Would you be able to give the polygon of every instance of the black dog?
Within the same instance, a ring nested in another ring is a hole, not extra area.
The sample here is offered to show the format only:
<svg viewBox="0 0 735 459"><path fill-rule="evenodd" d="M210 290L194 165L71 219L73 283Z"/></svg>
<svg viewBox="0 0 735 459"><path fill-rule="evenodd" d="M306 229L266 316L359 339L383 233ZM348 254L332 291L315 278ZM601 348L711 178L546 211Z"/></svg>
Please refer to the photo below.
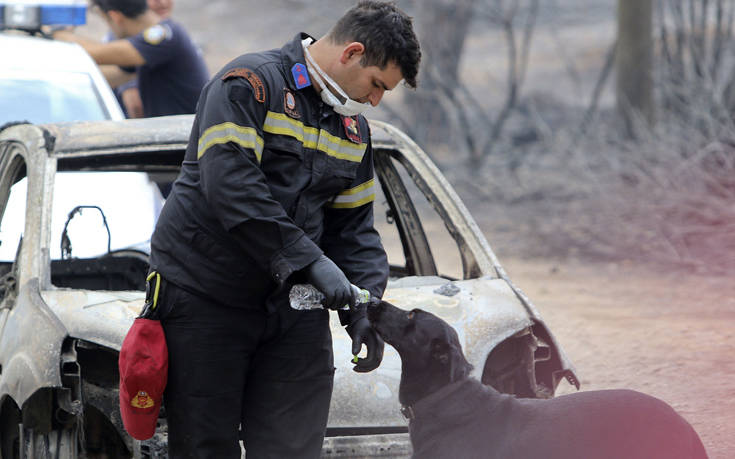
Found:
<svg viewBox="0 0 735 459"><path fill-rule="evenodd" d="M375 330L398 351L402 361L402 372L399 390L399 399L410 419L409 430L415 458L466 459L479 458L520 459L592 459L599 458L622 459L676 459L707 458L704 448L694 429L664 401L631 390L613 390L582 392L546 400L532 399L519 399L500 393L469 376L472 367L464 357L456 331L444 321L432 314L421 310L404 311L386 302L379 302L368 308L368 316Z"/></svg>

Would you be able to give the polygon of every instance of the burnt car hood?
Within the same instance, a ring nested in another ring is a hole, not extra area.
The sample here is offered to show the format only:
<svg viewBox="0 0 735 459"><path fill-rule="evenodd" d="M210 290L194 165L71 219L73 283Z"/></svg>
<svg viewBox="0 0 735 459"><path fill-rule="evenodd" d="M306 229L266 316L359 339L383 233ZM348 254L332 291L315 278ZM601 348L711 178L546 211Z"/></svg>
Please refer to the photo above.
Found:
<svg viewBox="0 0 735 459"><path fill-rule="evenodd" d="M436 314L451 324L457 331L467 358L474 365L473 376L480 378L486 358L491 350L504 340L532 326L544 326L533 310L529 309L505 280L487 277L469 280L449 281L440 277L414 277L403 278L389 282L384 299L404 309L419 308ZM398 391L401 369L400 357L393 348L386 345L383 362L377 370L367 374L360 374L352 371L351 339L340 325L336 314L331 314L331 322L336 370L329 427L401 426L406 424L399 410ZM144 300L144 292L114 292L56 289L42 292L42 297L68 330L70 336L118 350L127 331L142 307ZM573 367L560 353L561 370L573 375ZM553 352L561 353L555 341L551 346Z"/></svg>
<svg viewBox="0 0 735 459"><path fill-rule="evenodd" d="M505 280L487 277L478 279L452 281L439 277L406 277L389 283L383 299L403 309L410 310L416 308L431 312L441 317L456 329L466 357L474 367L472 376L480 379L486 358L492 349L504 340L535 325L545 326L535 314L527 309ZM330 417L330 427L379 426L404 425L408 422L401 416L398 390L401 372L401 362L398 354L391 346L386 345L384 358L380 367L367 377L351 370L351 341L344 331L334 333L334 349L336 370L331 413L339 413L339 418ZM573 366L560 354L565 370L570 375L574 374ZM339 322L332 318L333 331ZM553 343L554 352L558 352L558 346Z"/></svg>
<svg viewBox="0 0 735 459"><path fill-rule="evenodd" d="M70 336L92 342L114 350L119 351L125 335L142 308L145 296L144 292L132 291L100 291L65 289L56 289L41 291L42 298L66 328Z"/></svg>

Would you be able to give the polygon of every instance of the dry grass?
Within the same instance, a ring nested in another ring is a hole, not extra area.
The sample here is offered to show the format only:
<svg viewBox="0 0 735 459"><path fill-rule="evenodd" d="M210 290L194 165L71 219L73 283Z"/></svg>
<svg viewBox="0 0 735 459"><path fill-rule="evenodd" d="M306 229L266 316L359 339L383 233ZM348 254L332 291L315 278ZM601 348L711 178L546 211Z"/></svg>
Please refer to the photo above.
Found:
<svg viewBox="0 0 735 459"><path fill-rule="evenodd" d="M461 180L462 173L450 172L466 196L480 195L494 210L480 217L481 223L491 231L508 218L517 224L509 226L518 242L508 250L520 249L531 255L575 255L622 259L641 260L687 268L700 272L735 272L735 130L730 120L716 122L709 112L692 103L688 112L662 117L653 130L642 129L636 142L621 140L616 124L610 117L595 121L583 139L574 140L574 129L566 128L556 129L553 138L490 159L481 174L473 173L471 179Z"/></svg>

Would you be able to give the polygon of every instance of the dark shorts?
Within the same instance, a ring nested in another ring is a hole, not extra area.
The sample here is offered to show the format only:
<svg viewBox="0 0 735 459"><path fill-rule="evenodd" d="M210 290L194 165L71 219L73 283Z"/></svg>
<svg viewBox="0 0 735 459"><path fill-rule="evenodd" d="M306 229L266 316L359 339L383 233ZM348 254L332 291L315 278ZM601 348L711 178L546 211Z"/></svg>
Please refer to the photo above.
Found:
<svg viewBox="0 0 735 459"><path fill-rule="evenodd" d="M239 442L241 425L248 458L319 458L321 450L333 385L334 366L328 310L296 311L285 305L269 316L263 308L229 308L195 295L168 283L160 301L161 317L169 352L169 377L164 399L169 432L169 455L173 458L187 457L224 459L241 457Z"/></svg>

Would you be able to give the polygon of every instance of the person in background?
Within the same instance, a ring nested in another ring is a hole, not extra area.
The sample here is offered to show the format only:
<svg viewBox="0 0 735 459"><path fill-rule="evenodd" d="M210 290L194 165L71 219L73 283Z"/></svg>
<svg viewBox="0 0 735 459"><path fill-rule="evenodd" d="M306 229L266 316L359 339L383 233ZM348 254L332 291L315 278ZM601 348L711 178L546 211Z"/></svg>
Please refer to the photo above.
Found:
<svg viewBox="0 0 735 459"><path fill-rule="evenodd" d="M137 77L130 81L114 89L119 102L128 118L139 118L144 117L143 106L139 91ZM169 18L173 9L173 0L147 0L148 7L158 15L161 20ZM104 41L108 42L115 39L114 33L110 32Z"/></svg>
<svg viewBox="0 0 735 459"><path fill-rule="evenodd" d="M101 67L103 73L112 87L118 87L137 77L139 93L142 104L142 114L146 117L194 113L201 90L209 77L206 65L185 29L179 24L169 19L162 19L154 10L149 8L146 0L91 0L94 8L102 15L117 39L104 43L82 37L69 30L56 30L52 32L53 39L79 43ZM171 0L152 0L152 3L168 3L168 8L162 8L163 13L170 12Z"/></svg>
<svg viewBox="0 0 735 459"><path fill-rule="evenodd" d="M369 124L360 113L402 82L415 88L421 52L410 18L392 3L364 0L346 12L327 35L317 40L302 32L280 49L240 56L221 69L203 89L180 173L158 219L151 241L151 269L163 277L158 306L169 355L168 384L165 395L170 457L240 459L239 430L243 428L247 458L320 458L335 374L328 309L300 310L290 308L288 294L293 284L310 283L324 294L326 308L338 309L355 301L350 283L368 290L373 298L382 297L389 273L387 258L372 221L376 187ZM355 372L371 372L381 363L384 343L370 326L364 305L338 314L352 341L353 355L366 345L367 357L355 359Z"/></svg>

